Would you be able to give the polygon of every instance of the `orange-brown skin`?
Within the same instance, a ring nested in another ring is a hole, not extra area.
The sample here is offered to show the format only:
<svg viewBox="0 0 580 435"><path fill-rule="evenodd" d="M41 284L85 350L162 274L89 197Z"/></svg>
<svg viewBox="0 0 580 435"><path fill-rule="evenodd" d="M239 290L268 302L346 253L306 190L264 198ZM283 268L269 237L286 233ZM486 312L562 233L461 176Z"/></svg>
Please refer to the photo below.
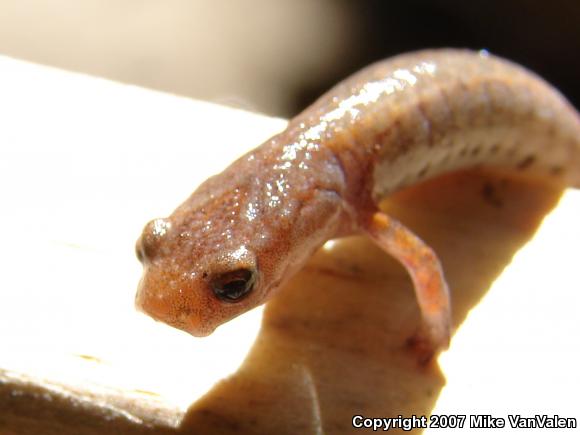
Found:
<svg viewBox="0 0 580 435"><path fill-rule="evenodd" d="M446 347L449 337L450 302L443 273L435 253L407 228L378 210L377 202L391 192L443 172L479 165L508 167L538 175L547 175L563 185L580 186L580 119L577 112L555 89L526 69L483 52L460 50L432 50L402 55L367 67L332 89L290 122L286 130L234 162L226 171L205 181L169 218L153 220L145 228L136 248L145 270L136 297L137 305L151 316L197 336L209 335L217 326L269 299L326 240L358 232L365 233L406 267L412 277L425 324L425 335L435 347Z"/></svg>

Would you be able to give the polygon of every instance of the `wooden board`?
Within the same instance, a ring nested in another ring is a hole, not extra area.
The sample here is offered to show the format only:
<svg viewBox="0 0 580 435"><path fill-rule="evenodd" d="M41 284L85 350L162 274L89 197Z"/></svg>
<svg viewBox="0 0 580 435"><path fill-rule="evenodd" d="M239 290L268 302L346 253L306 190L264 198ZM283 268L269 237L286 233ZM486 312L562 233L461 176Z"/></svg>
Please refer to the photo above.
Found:
<svg viewBox="0 0 580 435"><path fill-rule="evenodd" d="M0 195L2 203L0 242L0 434L199 433L353 433L352 416L383 417L437 414L552 415L580 418L576 401L580 379L578 248L580 244L580 196L578 191L557 192L539 183L481 171L450 175L397 195L384 206L427 240L440 254L452 288L456 331L449 351L428 368L418 366L403 345L418 323L418 314L410 282L401 267L363 238L351 238L327 244L265 310L258 309L223 326L208 338L197 339L153 321L133 310L133 299L141 268L134 256L134 243L147 219L168 214L200 181L222 169L228 162L284 127L284 121L0 57Z"/></svg>

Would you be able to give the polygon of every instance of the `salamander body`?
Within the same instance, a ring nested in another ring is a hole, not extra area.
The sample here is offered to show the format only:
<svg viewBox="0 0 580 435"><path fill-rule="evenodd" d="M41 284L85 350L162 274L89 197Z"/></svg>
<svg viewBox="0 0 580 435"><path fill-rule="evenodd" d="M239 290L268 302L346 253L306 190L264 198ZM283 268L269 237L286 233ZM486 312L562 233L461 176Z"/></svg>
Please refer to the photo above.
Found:
<svg viewBox="0 0 580 435"><path fill-rule="evenodd" d="M406 267L412 277L423 318L425 336L435 348L446 346L449 340L450 306L448 290L438 258L430 248L401 223L378 210L378 202L390 193L438 174L479 165L501 167L545 177L563 185L580 187L580 118L576 111L557 90L523 67L483 52L443 49L404 54L370 66L342 82L289 122L287 129L237 160L220 174L207 180L169 217L149 222L137 244L137 255L145 267L136 298L137 305L154 318L198 336L208 335L219 325L269 299L307 260L328 239L359 233L364 233Z"/></svg>

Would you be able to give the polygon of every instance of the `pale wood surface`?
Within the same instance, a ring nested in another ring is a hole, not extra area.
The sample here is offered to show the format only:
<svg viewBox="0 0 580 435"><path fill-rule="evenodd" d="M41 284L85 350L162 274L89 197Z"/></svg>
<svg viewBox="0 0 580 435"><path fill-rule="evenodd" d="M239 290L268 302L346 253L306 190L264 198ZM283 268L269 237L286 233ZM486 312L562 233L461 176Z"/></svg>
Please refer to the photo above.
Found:
<svg viewBox="0 0 580 435"><path fill-rule="evenodd" d="M580 418L576 400L580 383L579 295L580 193L568 189L553 211L560 193L540 184L479 172L450 176L398 195L385 206L427 240L440 254L453 289L455 323L459 328L448 351L431 368L418 367L402 345L416 325L417 311L409 281L402 269L363 238L349 238L322 249L265 311L258 309L220 328L210 337L199 340L155 322L134 311L132 303L141 268L133 255L134 242L147 219L168 214L203 179L283 127L283 121L0 57L0 242L0 434L195 433L351 433L350 419L355 413L373 417L436 413L509 415L555 414Z"/></svg>

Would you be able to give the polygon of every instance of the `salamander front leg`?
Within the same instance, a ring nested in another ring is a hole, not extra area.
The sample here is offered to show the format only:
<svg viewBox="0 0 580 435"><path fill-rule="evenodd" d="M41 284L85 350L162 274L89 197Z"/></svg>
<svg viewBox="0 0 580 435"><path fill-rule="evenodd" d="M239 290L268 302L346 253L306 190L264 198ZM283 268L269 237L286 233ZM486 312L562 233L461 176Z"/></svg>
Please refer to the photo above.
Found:
<svg viewBox="0 0 580 435"><path fill-rule="evenodd" d="M450 336L450 300L448 288L439 260L434 251L409 229L398 221L381 212L375 212L363 224L363 228L373 241L403 264L412 279L423 320L422 330L408 342L419 352L421 360L428 360L439 349L448 348Z"/></svg>

